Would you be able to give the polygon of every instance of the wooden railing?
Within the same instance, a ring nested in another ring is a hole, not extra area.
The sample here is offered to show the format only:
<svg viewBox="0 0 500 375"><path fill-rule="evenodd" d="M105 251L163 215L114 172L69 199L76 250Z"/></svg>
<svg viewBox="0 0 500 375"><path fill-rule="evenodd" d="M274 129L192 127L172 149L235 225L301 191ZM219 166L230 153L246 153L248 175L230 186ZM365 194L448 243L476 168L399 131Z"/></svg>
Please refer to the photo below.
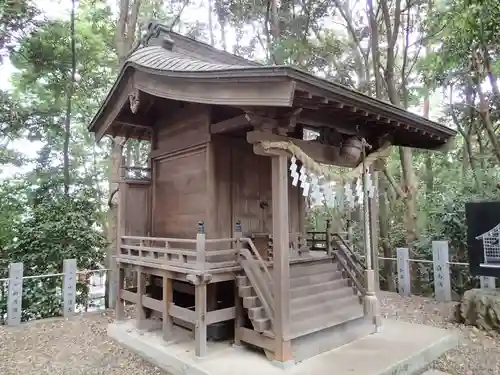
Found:
<svg viewBox="0 0 500 375"><path fill-rule="evenodd" d="M240 263L248 278L271 322L271 325L274 326L274 300L272 292L273 285L273 281L267 265L264 261L250 238L241 238L241 242L248 245L248 248L241 247L240 254Z"/></svg>
<svg viewBox="0 0 500 375"><path fill-rule="evenodd" d="M325 231L308 231L307 234L306 243L310 250L315 251L327 251L327 232Z"/></svg>
<svg viewBox="0 0 500 375"><path fill-rule="evenodd" d="M121 259L146 262L183 268L195 269L200 267L200 260L203 264L203 269L217 269L227 267L237 266L237 258L238 251L235 247L236 238L212 239L191 239L169 238L130 236L121 236L120 251L118 255ZM230 245L225 249L207 250L208 245L216 246L225 245Z"/></svg>
<svg viewBox="0 0 500 375"><path fill-rule="evenodd" d="M366 290L364 285L365 271L365 267L362 261L340 234L336 233L332 233L331 240L334 248L333 252L335 257L356 287L356 288L361 295L366 295Z"/></svg>
<svg viewBox="0 0 500 375"><path fill-rule="evenodd" d="M151 178L151 169L146 167L126 166L122 166L121 169L121 175L122 179L126 180L149 181Z"/></svg>

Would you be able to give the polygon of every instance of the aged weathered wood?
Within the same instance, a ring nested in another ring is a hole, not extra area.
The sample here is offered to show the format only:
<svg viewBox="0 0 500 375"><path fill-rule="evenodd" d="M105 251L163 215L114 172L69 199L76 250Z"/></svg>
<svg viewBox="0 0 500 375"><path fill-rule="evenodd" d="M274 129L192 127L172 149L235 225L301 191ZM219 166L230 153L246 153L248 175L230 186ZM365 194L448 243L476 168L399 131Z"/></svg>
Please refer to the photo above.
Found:
<svg viewBox="0 0 500 375"><path fill-rule="evenodd" d="M207 312L206 320L206 324L208 325L219 322L230 320L235 318L235 307L228 307L230 308L221 309Z"/></svg>
<svg viewBox="0 0 500 375"><path fill-rule="evenodd" d="M289 341L290 331L290 285L289 280L290 276L289 263L288 198L288 159L283 156L274 156L272 159L272 174L273 216L273 258L274 262L273 277L273 287L275 322L274 326L275 342L275 360L282 362L292 360L291 346Z"/></svg>
<svg viewBox="0 0 500 375"><path fill-rule="evenodd" d="M270 351L275 351L275 343L273 339L258 333L255 331L247 328L241 327L239 329L238 335L242 341Z"/></svg>
<svg viewBox="0 0 500 375"><path fill-rule="evenodd" d="M204 283L195 286L195 312L196 316L195 327L195 355L198 357L204 357L207 353L207 309L207 285Z"/></svg>
<svg viewBox="0 0 500 375"><path fill-rule="evenodd" d="M246 342L262 347L268 357L284 363L292 359L291 341L298 337L292 329L291 312L291 284L308 277L312 267L333 278L339 271L328 257L324 264L312 266L310 253L300 251L305 233L306 205L300 189L288 182L288 151L264 148L260 141L293 142L317 162L343 166L354 166L357 162L346 157L339 147L362 136L376 149L387 140L396 145L437 148L454 133L450 130L399 109L288 67L263 67L206 46L197 50L196 42L177 36L174 43L160 43L165 30L152 27L144 42L160 46L131 53L117 82L89 127L99 140L104 134L152 140L147 174L140 174L140 181L124 175L120 181L117 256L118 266L116 281L117 321L124 318L123 301L136 303L138 329L151 329L150 322L146 322L146 310L161 312L163 334L166 340L172 339L173 322L194 331L197 357L207 355L207 325L235 318L235 343ZM218 309L222 282L236 279L243 284L235 292L235 301L223 300L226 308ZM358 275L347 253L341 261L356 284ZM137 270L137 287L124 284L124 271ZM184 309L184 301L175 301L180 292L195 296L195 305ZM303 141L305 127L316 129L321 134L316 141ZM376 209L372 202L370 209L372 244L376 248L374 221ZM246 308L254 330L243 328ZM401 292L410 292L403 278ZM318 324L329 319L323 310L323 318L316 320ZM327 301L328 309L337 310L331 301ZM174 296L174 281L181 281ZM179 55L176 42L184 44ZM161 30L162 36L155 36L153 30ZM151 281L146 296L146 278ZM302 312L296 316L308 317L308 312ZM197 226L200 221L204 223L198 232ZM294 264L291 280L290 262ZM244 135L245 129L255 129Z"/></svg>
<svg viewBox="0 0 500 375"><path fill-rule="evenodd" d="M210 133L215 134L221 133L230 132L248 127L250 124L246 116L244 115L238 115L240 116L233 117L229 119L215 123L210 125Z"/></svg>
<svg viewBox="0 0 500 375"><path fill-rule="evenodd" d="M115 308L115 318L117 321L121 321L124 319L125 315L124 305L124 301L122 297L122 292L124 288L125 276L125 271L118 261L116 263L116 272L115 277L117 280L115 286L116 289L115 294L116 301Z"/></svg>
<svg viewBox="0 0 500 375"><path fill-rule="evenodd" d="M141 330L146 328L146 311L144 307L143 302L142 296L146 293L146 275L143 271L143 269L140 265L137 269L137 291L136 304L137 312L136 310L137 329Z"/></svg>
<svg viewBox="0 0 500 375"><path fill-rule="evenodd" d="M184 238L193 238L196 233L196 228L198 221L205 220L207 199L206 145L200 147L169 155L155 160L155 172L156 178L154 185L155 207L153 207L153 235L158 236Z"/></svg>
<svg viewBox="0 0 500 375"><path fill-rule="evenodd" d="M173 284L172 280L167 273L165 273L162 280L163 294L162 304L163 304L162 322L162 326L163 336L165 340L170 340L173 336L173 324L170 311L170 304L173 303Z"/></svg>
<svg viewBox="0 0 500 375"><path fill-rule="evenodd" d="M173 303L169 303L169 312L172 317L191 323L196 323L197 317L196 312L192 310L178 306Z"/></svg>
<svg viewBox="0 0 500 375"><path fill-rule="evenodd" d="M133 87L132 81L129 77L128 79L121 83L122 89L121 93L115 98L113 98L112 103L109 103L103 110L101 114L102 118L101 123L99 127L94 129L96 140L98 143L102 138L108 131L111 125L122 109L128 102L128 95L130 91Z"/></svg>
<svg viewBox="0 0 500 375"><path fill-rule="evenodd" d="M163 306L162 301L146 296L142 295L142 306L162 313L164 311L164 307Z"/></svg>
<svg viewBox="0 0 500 375"><path fill-rule="evenodd" d="M216 81L205 81L185 79L171 79L167 77L160 77L153 74L142 72L136 72L134 75L134 82L136 87L140 90L152 95L163 98L197 103L227 105L238 106L268 106L289 107L293 102L293 97L295 90L295 83L287 79L280 78L270 79L265 82L249 82L220 79Z"/></svg>
<svg viewBox="0 0 500 375"><path fill-rule="evenodd" d="M258 131L247 132L247 141L252 144L256 144L262 141L281 142L291 142L295 144L299 147L312 158L318 162L328 164L343 166L348 166L352 167L358 164L348 160L340 156L340 149L335 146L324 145L314 141L306 141L265 132ZM280 153L274 150L273 150L273 153ZM269 152L264 152L269 155Z"/></svg>
<svg viewBox="0 0 500 375"><path fill-rule="evenodd" d="M135 303L137 303L138 298L138 294L134 292L132 292L128 290L123 289L121 290L120 291L120 298L125 301Z"/></svg>
<svg viewBox="0 0 500 375"><path fill-rule="evenodd" d="M379 254L379 224L378 220L379 216L378 195L378 188L379 190L378 181L379 181L378 172L373 167L370 169L375 189L374 197L369 199L369 210L371 243L372 257L371 255L372 263L372 268L374 272L375 278L375 286L377 292L380 289L379 272L380 265L378 260Z"/></svg>

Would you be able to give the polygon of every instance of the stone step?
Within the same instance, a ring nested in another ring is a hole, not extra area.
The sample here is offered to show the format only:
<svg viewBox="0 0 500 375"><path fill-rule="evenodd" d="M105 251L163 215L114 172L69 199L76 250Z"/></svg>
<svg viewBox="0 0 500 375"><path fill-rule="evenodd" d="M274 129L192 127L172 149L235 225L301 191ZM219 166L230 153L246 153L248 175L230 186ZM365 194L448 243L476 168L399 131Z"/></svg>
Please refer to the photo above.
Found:
<svg viewBox="0 0 500 375"><path fill-rule="evenodd" d="M347 298L356 298L351 287L346 286L339 288L330 290L326 290L305 296L297 298L292 299L290 303L292 314L299 310L304 309L313 309L316 305L326 303L336 303L337 300L341 300L345 302L344 299Z"/></svg>
<svg viewBox="0 0 500 375"><path fill-rule="evenodd" d="M433 369L431 369L426 371L421 375L451 375L451 374L437 370Z"/></svg>
<svg viewBox="0 0 500 375"><path fill-rule="evenodd" d="M364 317L362 305L350 303L342 304L329 304L319 305L316 311L307 314L305 309L299 314L293 316L295 323L292 327L292 338L306 335L331 327L335 326Z"/></svg>
<svg viewBox="0 0 500 375"><path fill-rule="evenodd" d="M342 298L337 298L330 300L326 300L322 302L318 302L311 304L295 305L291 310L291 318L298 321L304 319L306 320L313 319L318 316L328 316L337 314L340 311L351 308L356 309L362 312L363 308L359 302L359 297L351 294Z"/></svg>
<svg viewBox="0 0 500 375"><path fill-rule="evenodd" d="M329 281L297 287L291 289L290 294L292 299L314 295L320 293L331 290L339 290L337 289L348 287L348 280L340 278Z"/></svg>

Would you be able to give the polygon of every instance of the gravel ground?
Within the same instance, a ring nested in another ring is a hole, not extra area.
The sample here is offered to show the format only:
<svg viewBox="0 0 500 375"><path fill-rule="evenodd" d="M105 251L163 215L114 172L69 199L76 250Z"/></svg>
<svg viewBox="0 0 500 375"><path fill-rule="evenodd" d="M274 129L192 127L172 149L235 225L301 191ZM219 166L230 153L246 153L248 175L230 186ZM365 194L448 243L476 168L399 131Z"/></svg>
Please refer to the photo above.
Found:
<svg viewBox="0 0 500 375"><path fill-rule="evenodd" d="M448 352L431 366L454 375L481 375L500 374L500 335L495 332L488 334L473 327L455 323L454 319L455 303L439 303L432 299L413 296L404 298L392 293L381 293L381 307L383 316L394 319L398 319L409 322L421 323L447 329L452 329L459 332L459 344L457 348Z"/></svg>
<svg viewBox="0 0 500 375"><path fill-rule="evenodd" d="M139 357L108 340L106 333L106 326L113 318L110 312L88 314L67 319L53 319L31 323L17 328L0 327L0 375L38 375L42 374L63 375L168 375L144 361ZM460 330L459 346L439 359L432 367L457 375L481 375L500 374L500 335L488 335L474 328L462 326L452 322L453 316L454 304L437 303L433 300L419 297L403 298L393 294L383 293L381 297L382 312L385 317L400 319L405 321L423 323L444 328Z"/></svg>

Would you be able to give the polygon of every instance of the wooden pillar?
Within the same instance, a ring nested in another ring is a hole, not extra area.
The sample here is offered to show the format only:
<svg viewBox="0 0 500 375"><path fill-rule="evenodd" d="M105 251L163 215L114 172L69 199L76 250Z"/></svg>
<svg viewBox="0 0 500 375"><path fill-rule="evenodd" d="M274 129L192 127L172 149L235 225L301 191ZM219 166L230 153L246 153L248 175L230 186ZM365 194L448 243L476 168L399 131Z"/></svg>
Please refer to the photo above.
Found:
<svg viewBox="0 0 500 375"><path fill-rule="evenodd" d="M197 282L195 284L195 311L196 315L195 330L195 355L198 357L204 357L207 352L207 326L206 322L207 306L207 285L202 274L202 276L197 278ZM206 237L204 227L204 223L200 221L198 230L196 248L197 255L196 270L204 272L205 266Z"/></svg>
<svg viewBox="0 0 500 375"><path fill-rule="evenodd" d="M240 299L237 281L235 279L234 288L235 310L235 320L234 343L236 345L241 345L241 333L240 328L244 327L244 311L241 298ZM242 246L241 239L242 235L241 222L237 220L235 230L234 237L236 241L235 247L238 252L241 250ZM236 255L238 258L239 254Z"/></svg>
<svg viewBox="0 0 500 375"><path fill-rule="evenodd" d="M371 177L373 181L375 188L375 193L373 197L369 198L369 220L371 240L372 262L372 268L374 272L375 282L375 290L376 292L380 290L379 259L378 261L379 253L379 224L378 219L379 215L378 198L378 172L372 166L371 171Z"/></svg>
<svg viewBox="0 0 500 375"><path fill-rule="evenodd" d="M146 276L143 271L143 267L139 266L137 268L137 302L136 306L137 310L136 314L137 324L137 329L142 330L146 328L146 311L143 305L142 300L142 296L146 294Z"/></svg>
<svg viewBox="0 0 500 375"><path fill-rule="evenodd" d="M173 322L169 310L170 305L173 301L173 280L169 277L169 273L165 271L163 277L163 305L162 322L162 326L163 336L164 340L169 341L173 339Z"/></svg>
<svg viewBox="0 0 500 375"><path fill-rule="evenodd" d="M272 156L272 192L273 246L274 251L273 258L273 286L274 308L275 360L279 362L286 362L292 360L292 355L290 342L289 338L290 334L290 291L289 248L289 237L288 182L287 157L283 155Z"/></svg>
<svg viewBox="0 0 500 375"><path fill-rule="evenodd" d="M116 321L123 321L125 317L124 301L121 297L121 290L123 290L125 286L124 287L125 276L125 272L119 262L116 262L115 271L116 269L116 276L115 274L116 279L115 288L116 286L115 295L116 300L115 307L115 317Z"/></svg>

